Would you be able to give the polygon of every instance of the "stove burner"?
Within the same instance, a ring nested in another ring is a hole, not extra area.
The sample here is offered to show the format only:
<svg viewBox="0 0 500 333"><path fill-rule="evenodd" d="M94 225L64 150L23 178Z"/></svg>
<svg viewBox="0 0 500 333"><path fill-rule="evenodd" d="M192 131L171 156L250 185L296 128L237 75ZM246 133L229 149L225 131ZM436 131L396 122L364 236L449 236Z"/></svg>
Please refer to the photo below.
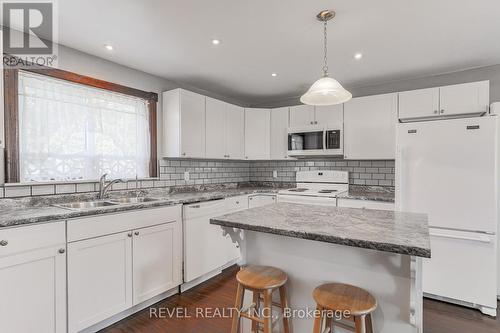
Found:
<svg viewBox="0 0 500 333"><path fill-rule="evenodd" d="M318 193L322 193L324 194L337 192L337 190L321 190L319 191L318 192Z"/></svg>
<svg viewBox="0 0 500 333"><path fill-rule="evenodd" d="M289 189L289 191L294 192L303 192L309 190L306 188L295 188L293 189Z"/></svg>

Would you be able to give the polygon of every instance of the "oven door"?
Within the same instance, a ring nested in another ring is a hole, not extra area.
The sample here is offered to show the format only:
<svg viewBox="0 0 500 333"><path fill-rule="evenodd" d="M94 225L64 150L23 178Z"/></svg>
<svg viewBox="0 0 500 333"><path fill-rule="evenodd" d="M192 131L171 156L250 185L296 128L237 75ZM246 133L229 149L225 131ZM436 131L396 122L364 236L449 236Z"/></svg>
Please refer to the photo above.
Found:
<svg viewBox="0 0 500 333"><path fill-rule="evenodd" d="M279 194L277 197L278 202L294 203L305 204L315 205L330 206L336 206L337 202L336 198L332 197L323 197L305 196L295 195Z"/></svg>
<svg viewBox="0 0 500 333"><path fill-rule="evenodd" d="M323 127L319 127L315 126L315 127L306 128L302 129L288 129L288 155L294 156L301 155L313 155L324 154L325 140L325 131Z"/></svg>

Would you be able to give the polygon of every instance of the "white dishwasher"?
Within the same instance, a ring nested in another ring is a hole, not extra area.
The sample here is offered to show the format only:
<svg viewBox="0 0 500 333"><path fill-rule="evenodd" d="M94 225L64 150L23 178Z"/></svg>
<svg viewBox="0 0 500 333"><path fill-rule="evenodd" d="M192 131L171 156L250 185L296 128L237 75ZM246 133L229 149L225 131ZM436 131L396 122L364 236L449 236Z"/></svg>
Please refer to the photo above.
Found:
<svg viewBox="0 0 500 333"><path fill-rule="evenodd" d="M213 200L184 206L184 281L189 282L223 266L227 263L227 241L223 234L220 226L210 224L210 218L222 215L227 211L226 207L225 200Z"/></svg>

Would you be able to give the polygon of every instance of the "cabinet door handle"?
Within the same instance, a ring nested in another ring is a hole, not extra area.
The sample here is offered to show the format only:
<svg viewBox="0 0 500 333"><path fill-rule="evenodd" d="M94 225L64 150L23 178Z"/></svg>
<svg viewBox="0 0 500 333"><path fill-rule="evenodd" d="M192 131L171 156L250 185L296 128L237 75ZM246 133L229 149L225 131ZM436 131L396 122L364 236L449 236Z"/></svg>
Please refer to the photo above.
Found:
<svg viewBox="0 0 500 333"><path fill-rule="evenodd" d="M438 110L434 110L434 114L438 114Z"/></svg>
<svg viewBox="0 0 500 333"><path fill-rule="evenodd" d="M313 123L318 124L318 122L316 121Z"/></svg>
<svg viewBox="0 0 500 333"><path fill-rule="evenodd" d="M0 242L0 246L7 246L8 245L8 241L6 240L1 240Z"/></svg>
<svg viewBox="0 0 500 333"><path fill-rule="evenodd" d="M443 109L441 109L440 112L442 114L446 111Z"/></svg>
<svg viewBox="0 0 500 333"><path fill-rule="evenodd" d="M134 231L134 235L138 236L140 234L137 230L135 233Z"/></svg>
<svg viewBox="0 0 500 333"><path fill-rule="evenodd" d="M241 202L237 201L236 200L236 204L239 204Z"/></svg>
<svg viewBox="0 0 500 333"><path fill-rule="evenodd" d="M132 237L133 233L132 235L132 232L130 232L126 235L129 237Z"/></svg>
<svg viewBox="0 0 500 333"><path fill-rule="evenodd" d="M191 208L200 208L200 205L191 205L193 206L188 206Z"/></svg>
<svg viewBox="0 0 500 333"><path fill-rule="evenodd" d="M183 151L182 156L185 156L187 154L184 152Z"/></svg>
<svg viewBox="0 0 500 333"><path fill-rule="evenodd" d="M61 254L64 254L65 253L65 249L63 248L61 248L57 251Z"/></svg>
<svg viewBox="0 0 500 333"><path fill-rule="evenodd" d="M315 122L311 121L310 124L313 124Z"/></svg>

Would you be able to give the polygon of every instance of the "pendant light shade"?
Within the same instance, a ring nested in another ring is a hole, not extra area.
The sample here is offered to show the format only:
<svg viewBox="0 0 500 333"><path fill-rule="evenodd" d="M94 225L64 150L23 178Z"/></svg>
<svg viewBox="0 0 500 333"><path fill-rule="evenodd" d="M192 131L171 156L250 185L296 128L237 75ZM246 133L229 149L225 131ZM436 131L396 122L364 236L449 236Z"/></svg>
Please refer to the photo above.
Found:
<svg viewBox="0 0 500 333"><path fill-rule="evenodd" d="M352 98L352 94L348 91L336 80L328 76L327 45L327 22L335 16L335 12L330 10L324 10L317 15L317 19L324 23L324 56L323 77L314 82L313 84L305 94L301 96L300 100L303 104L320 106L340 104L346 102Z"/></svg>
<svg viewBox="0 0 500 333"><path fill-rule="evenodd" d="M301 96L300 101L305 104L321 106L330 105L340 104L346 102L352 98L352 94L350 92L343 88L341 84L336 80L332 78L328 77L324 77L317 80L304 95Z"/></svg>

